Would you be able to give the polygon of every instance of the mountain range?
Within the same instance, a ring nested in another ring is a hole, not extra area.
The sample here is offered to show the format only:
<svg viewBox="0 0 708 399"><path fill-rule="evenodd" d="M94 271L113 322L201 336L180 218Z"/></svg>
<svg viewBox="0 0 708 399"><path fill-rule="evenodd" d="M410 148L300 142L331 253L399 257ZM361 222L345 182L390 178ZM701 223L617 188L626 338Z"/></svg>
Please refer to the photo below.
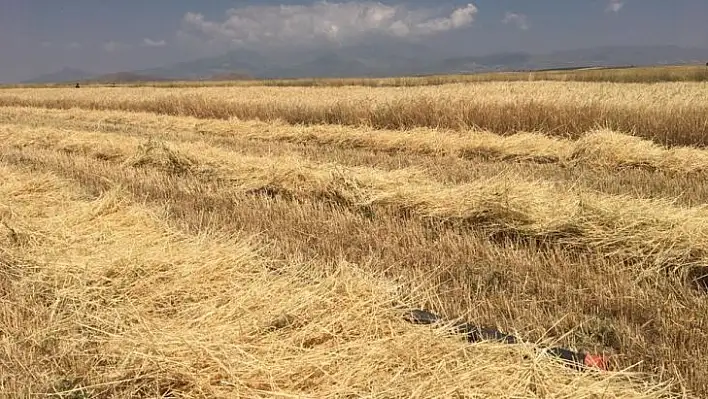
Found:
<svg viewBox="0 0 708 399"><path fill-rule="evenodd" d="M565 69L585 67L635 66L704 63L708 60L708 49L671 46L610 46L558 51L540 54L521 52L507 52L476 56L449 56L433 48L418 44L401 44L393 46L389 44L352 45L335 49L297 50L286 52L270 53L251 50L235 50L219 56L199 59L156 68L127 71L109 74L96 74L73 68L66 68L54 73L37 77L22 83L40 83L77 81L112 82L127 82L173 80L190 80L296 78L319 77L374 77L431 74L464 73L499 71L524 71L550 69Z"/></svg>

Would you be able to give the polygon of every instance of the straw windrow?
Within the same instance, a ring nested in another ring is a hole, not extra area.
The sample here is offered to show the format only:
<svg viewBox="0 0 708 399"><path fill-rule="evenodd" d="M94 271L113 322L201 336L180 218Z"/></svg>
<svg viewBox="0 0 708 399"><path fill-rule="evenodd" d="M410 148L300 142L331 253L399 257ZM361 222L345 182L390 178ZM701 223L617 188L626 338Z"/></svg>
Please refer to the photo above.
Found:
<svg viewBox="0 0 708 399"><path fill-rule="evenodd" d="M115 167L158 170L169 175L192 173L200 184L228 185L233 195L268 192L295 199L325 199L338 205L361 208L382 207L483 232L489 236L549 240L574 247L590 248L609 255L615 255L656 268L671 267L680 269L704 265L708 252L708 207L679 208L667 200L631 198L575 189L541 181L526 181L514 175L499 175L455 186L437 183L414 169L386 172L367 167L349 168L334 164L314 164L296 157L265 157L235 156L232 152L190 143L154 145L137 138L77 131L61 132L50 130L7 127L0 131L0 138L6 148L19 147L31 159L42 154L52 158L53 151L70 152L72 158L105 161L105 153L111 153L111 164L98 164L93 173L106 170L111 179L121 181L122 171L109 171ZM40 152L33 152L34 142L40 142Z"/></svg>
<svg viewBox="0 0 708 399"><path fill-rule="evenodd" d="M460 132L417 128L403 132L392 130L374 130L336 125L294 126L283 123L270 123L255 121L225 121L118 111L56 110L41 110L33 108L9 107L0 109L0 119L13 125L55 127L78 130L96 130L171 141L200 142L207 140L217 145L239 146L240 140L255 140L265 142L285 142L305 145L310 144L340 148L356 148L387 152L400 152L475 159L540 163L555 163L565 166L584 166L597 169L635 168L679 174L694 174L708 171L708 150L686 147L667 148L639 137L602 129L590 130L575 140L562 139L544 134L522 132L507 136L481 131Z"/></svg>
<svg viewBox="0 0 708 399"><path fill-rule="evenodd" d="M397 288L378 277L359 271L355 265L341 264L331 274L312 264L289 265L276 274L268 271L250 240L240 237L192 237L173 230L161 221L163 210L144 207L127 201L119 188L93 200L84 199L79 187L52 174L31 173L1 165L0 203L9 204L17 221L47 238L47 242L19 249L11 246L2 254L34 263L11 278L6 273L0 275L9 288L4 297L17 306L2 308L1 329L8 334L0 345L15 367L0 362L3 393L16 397L43 394L124 397L167 395L185 395L205 397L306 395L310 397L337 397L343 395L372 395L378 397L407 397L423 390L426 397L456 395L510 397L543 396L589 398L600 392L618 398L666 398L664 386L641 386L620 373L600 374L572 372L547 358L523 358L531 348L488 344L467 346L456 339L407 324L390 308ZM63 210L52 215L36 212L38 205Z"/></svg>

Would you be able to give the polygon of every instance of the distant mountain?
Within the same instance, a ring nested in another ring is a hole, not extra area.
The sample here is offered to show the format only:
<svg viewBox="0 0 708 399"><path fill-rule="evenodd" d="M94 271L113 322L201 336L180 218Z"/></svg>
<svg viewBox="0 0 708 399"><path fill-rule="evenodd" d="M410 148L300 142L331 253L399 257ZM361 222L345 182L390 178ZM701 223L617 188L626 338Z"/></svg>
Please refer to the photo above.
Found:
<svg viewBox="0 0 708 399"><path fill-rule="evenodd" d="M78 81L89 78L94 74L79 69L71 68L64 68L56 72L44 75L39 76L33 79L21 83L53 83L57 82Z"/></svg>
<svg viewBox="0 0 708 399"><path fill-rule="evenodd" d="M116 83L130 81L185 80L212 80L220 78L296 78L319 77L369 77L498 71L521 71L551 69L568 69L582 67L640 66L697 63L704 65L708 58L708 49L686 48L675 46L611 46L559 51L543 54L534 54L523 52L509 52L475 56L450 57L435 48L419 44L379 42L353 45L337 48L305 50L294 49L273 53L250 50L235 50L219 56L200 59L161 67L93 77L83 71L66 68L54 74L41 76L29 82L36 83L70 81L112 81Z"/></svg>
<svg viewBox="0 0 708 399"><path fill-rule="evenodd" d="M615 46L559 51L543 54L534 54L522 52L507 52L479 56L447 57L435 49L420 44L398 44L376 43L365 45L348 46L336 49L324 49L296 52L279 56L247 50L234 51L218 57L208 58L139 72L178 79L186 79L230 73L238 73L260 78L352 77L366 77L445 73L530 70L595 66L599 67L632 65L639 66L670 64L705 63L708 59L708 49L686 48L675 46Z"/></svg>
<svg viewBox="0 0 708 399"><path fill-rule="evenodd" d="M165 81L170 79L159 76L154 76L129 72L119 72L108 74L100 75L81 80L81 82L88 83L94 82L95 83L121 83L144 82Z"/></svg>
<svg viewBox="0 0 708 399"><path fill-rule="evenodd" d="M147 82L171 80L168 78L148 75L131 72L122 72L96 75L77 69L66 68L54 73L45 75L23 82L27 84L46 83L74 83L74 82L86 84L87 83L124 83Z"/></svg>
<svg viewBox="0 0 708 399"><path fill-rule="evenodd" d="M247 74L233 72L231 73L226 73L218 74L202 79L209 81L226 81L247 80L251 80L255 78Z"/></svg>
<svg viewBox="0 0 708 399"><path fill-rule="evenodd" d="M285 51L277 53L259 52L252 50L235 50L219 56L184 62L164 67L137 71L136 73L167 77L175 79L201 79L205 77L230 73L244 74L258 78L338 77L343 76L380 76L416 73L429 70L428 64L441 59L437 51L426 46L408 43L389 44L384 42L352 45L333 49L319 49L306 51L298 50Z"/></svg>
<svg viewBox="0 0 708 399"><path fill-rule="evenodd" d="M446 73L497 70L503 71L522 70L534 70L593 66L598 67L625 66L644 66L670 64L676 64L705 63L708 59L708 49L692 48L684 48L676 46L609 46L593 48L559 51L543 54L515 53L506 53L475 57L466 57L450 58L443 61L440 69Z"/></svg>

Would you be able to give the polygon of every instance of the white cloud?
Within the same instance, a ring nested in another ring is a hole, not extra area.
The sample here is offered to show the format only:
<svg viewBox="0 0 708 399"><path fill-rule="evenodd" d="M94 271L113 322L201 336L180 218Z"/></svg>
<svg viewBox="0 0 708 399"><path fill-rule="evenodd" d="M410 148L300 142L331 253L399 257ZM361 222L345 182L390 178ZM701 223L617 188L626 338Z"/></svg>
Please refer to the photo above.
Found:
<svg viewBox="0 0 708 399"><path fill-rule="evenodd" d="M114 52L129 48L130 46L126 44L114 41L110 41L103 44L103 49L107 52Z"/></svg>
<svg viewBox="0 0 708 399"><path fill-rule="evenodd" d="M142 44L143 46L150 47L161 47L166 45L166 41L164 40L153 40L149 38L144 38Z"/></svg>
<svg viewBox="0 0 708 399"><path fill-rule="evenodd" d="M285 45L312 44L325 42L336 43L355 40L371 35L383 35L400 38L413 38L438 34L444 32L467 27L473 23L478 10L472 3L457 9L451 9L443 16L438 15L433 9L427 8L412 9L407 5L387 5L369 0L360 2L332 3L322 1L307 5L247 6L228 10L224 21L209 21L202 14L190 12L183 17L183 28L178 35L183 38L187 37L198 38L203 42L228 44L232 46L247 45Z"/></svg>
<svg viewBox="0 0 708 399"><path fill-rule="evenodd" d="M624 6L625 2L621 0L610 0L605 10L607 12L611 12L618 13Z"/></svg>
<svg viewBox="0 0 708 399"><path fill-rule="evenodd" d="M520 29L524 30L528 30L529 28L527 20L527 16L523 14L510 12L506 12L505 16L502 20L503 24L507 24L511 23L516 25Z"/></svg>

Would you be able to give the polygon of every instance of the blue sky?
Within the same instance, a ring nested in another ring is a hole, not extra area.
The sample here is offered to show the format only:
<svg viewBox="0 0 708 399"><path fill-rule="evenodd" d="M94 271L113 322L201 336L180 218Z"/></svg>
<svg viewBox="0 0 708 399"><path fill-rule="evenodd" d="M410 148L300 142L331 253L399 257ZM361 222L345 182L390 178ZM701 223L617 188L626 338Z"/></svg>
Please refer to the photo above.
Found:
<svg viewBox="0 0 708 399"><path fill-rule="evenodd" d="M65 67L75 67L98 73L153 67L225 52L232 48L247 47L273 50L298 47L338 45L386 37L393 46L396 41L416 41L435 45L455 55L479 55L499 51L521 50L539 52L600 45L661 44L708 47L708 0L525 0L351 1L341 0L317 1L137 0L109 1L81 0L0 0L0 82L18 81Z"/></svg>

